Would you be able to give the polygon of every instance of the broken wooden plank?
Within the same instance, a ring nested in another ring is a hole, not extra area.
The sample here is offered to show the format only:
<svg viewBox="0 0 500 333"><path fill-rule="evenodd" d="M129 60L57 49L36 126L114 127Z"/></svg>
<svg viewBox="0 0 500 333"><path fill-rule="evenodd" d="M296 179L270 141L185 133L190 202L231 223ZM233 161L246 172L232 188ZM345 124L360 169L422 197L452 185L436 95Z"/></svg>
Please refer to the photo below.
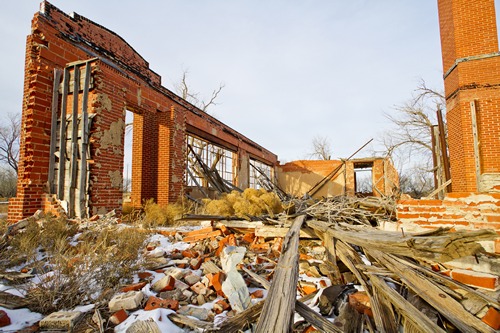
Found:
<svg viewBox="0 0 500 333"><path fill-rule="evenodd" d="M331 322L309 307L303 303L307 298L312 298L317 292L305 296L299 300L296 300L295 307L296 311L310 324L317 328L322 330L326 332L336 332L340 333L344 331L342 331ZM250 276L256 281L262 285L265 289L269 289L271 284L267 280L261 276L243 267L242 269Z"/></svg>
<svg viewBox="0 0 500 333"><path fill-rule="evenodd" d="M344 225L341 226L321 221L308 221L307 225L320 232L326 232L330 236L361 247L377 249L388 253L416 258L443 262L469 255L473 255L483 250L478 241L492 240L496 238L497 234L493 230L485 229L478 230L449 232L445 229L435 229L432 233L404 234L398 232L384 231L371 227Z"/></svg>
<svg viewBox="0 0 500 333"><path fill-rule="evenodd" d="M448 295L436 285L411 268L398 260L398 258L390 254L386 254L380 251L372 249L368 250L369 255L398 275L401 281L405 284L437 310L460 330L464 332L483 332L494 333L495 330L467 311L464 308L461 304Z"/></svg>
<svg viewBox="0 0 500 333"><path fill-rule="evenodd" d="M285 333L289 332L292 328L296 296L296 288L298 280L298 264L299 256L298 249L300 229L306 218L304 214L295 219L283 243L282 251L275 270L273 280L258 322L256 332L263 332L277 333L281 332Z"/></svg>
<svg viewBox="0 0 500 333"><path fill-rule="evenodd" d="M374 293L378 293L382 294L390 300L392 304L398 311L398 313L402 314L406 319L411 321L424 332L428 332L445 333L445 331L438 326L405 299L396 291L388 286L383 279L373 274L370 279L370 280L374 288Z"/></svg>
<svg viewBox="0 0 500 333"><path fill-rule="evenodd" d="M4 307L8 309L17 309L21 308L26 307L27 303L26 299L22 297L3 291L0 291L0 307Z"/></svg>
<svg viewBox="0 0 500 333"><path fill-rule="evenodd" d="M267 226L263 225L255 228L255 236L258 237L271 238L275 238L279 237L284 238L288 232L289 228L285 227L279 227ZM301 238L314 239L318 238L310 228L301 228L299 237Z"/></svg>
<svg viewBox="0 0 500 333"><path fill-rule="evenodd" d="M171 321L177 324L184 325L196 330L213 330L215 326L211 323L192 318L187 316L175 313L171 313L166 316L171 320Z"/></svg>

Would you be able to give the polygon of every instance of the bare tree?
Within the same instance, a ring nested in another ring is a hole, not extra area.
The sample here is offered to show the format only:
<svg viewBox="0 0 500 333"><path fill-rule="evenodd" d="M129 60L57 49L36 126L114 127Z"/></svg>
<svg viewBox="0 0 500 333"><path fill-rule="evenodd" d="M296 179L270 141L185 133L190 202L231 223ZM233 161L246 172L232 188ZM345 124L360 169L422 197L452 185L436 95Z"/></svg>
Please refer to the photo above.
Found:
<svg viewBox="0 0 500 333"><path fill-rule="evenodd" d="M332 148L328 138L324 136L317 136L313 138L312 143L312 149L311 153L308 154L309 158L319 159L320 160L331 160Z"/></svg>
<svg viewBox="0 0 500 333"><path fill-rule="evenodd" d="M12 168L0 167L0 198L8 198L12 197L16 195L17 176Z"/></svg>
<svg viewBox="0 0 500 333"><path fill-rule="evenodd" d="M0 162L7 165L14 170L17 175L18 169L19 145L20 133L20 123L21 119L19 114L9 114L6 124L0 127Z"/></svg>
<svg viewBox="0 0 500 333"><path fill-rule="evenodd" d="M193 92L190 88L187 82L188 71L184 70L181 81L175 87L177 92L182 98L186 100L200 109L204 112L207 112L208 108L211 106L217 105L216 99L217 99L222 90L226 86L222 83L220 83L218 88L213 90L210 98L206 101L201 99L198 92Z"/></svg>
<svg viewBox="0 0 500 333"><path fill-rule="evenodd" d="M421 80L415 90L411 99L405 103L395 107L395 113L385 115L388 120L393 124L393 128L385 133L381 140L386 150L387 154L395 161L401 163L398 167L401 179L401 190L404 192L411 192L413 196L421 196L433 189L432 178L433 167L432 162L432 128L437 123L436 114L436 109L445 107L445 98L443 94L426 86L425 80Z"/></svg>

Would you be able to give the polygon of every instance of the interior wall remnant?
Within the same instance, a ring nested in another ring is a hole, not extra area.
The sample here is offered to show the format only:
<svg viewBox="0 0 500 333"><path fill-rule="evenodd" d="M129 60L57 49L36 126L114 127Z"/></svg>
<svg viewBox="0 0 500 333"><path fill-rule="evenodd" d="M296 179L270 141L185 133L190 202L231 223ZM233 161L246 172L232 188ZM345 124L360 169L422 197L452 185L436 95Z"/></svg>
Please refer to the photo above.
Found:
<svg viewBox="0 0 500 333"><path fill-rule="evenodd" d="M333 171L338 170L321 188L314 193L313 198L329 197L341 195L356 195L356 182L355 173L356 165L360 166L372 165L371 180L373 195L378 197L394 195L398 191L399 185L399 177L397 172L389 159L381 158L368 158L364 159L355 159L347 161L333 160L301 160L289 162L278 166L277 171L278 181L281 188L286 192L296 196L301 197L317 184L330 175Z"/></svg>
<svg viewBox="0 0 500 333"><path fill-rule="evenodd" d="M88 139L88 211L80 216L104 213L114 209L120 214L123 195L122 186L124 155L124 135L126 110L133 112L133 140L132 183L131 204L137 207L150 197L160 204L166 204L177 201L185 192L186 148L186 135L191 133L227 148L241 156L255 156L274 167L277 163L277 156L221 122L200 110L162 86L160 76L149 68L149 63L123 39L112 31L77 14L67 15L45 0L32 20L32 31L27 40L25 77L20 148L19 174L16 197L10 201L8 220L15 221L31 215L45 207L53 207L54 191L48 184L53 175L49 163L58 152L48 152L51 145L51 129L53 109L60 122L63 105L56 105L62 97L53 100L54 92L64 85L62 76L55 79L54 70L63 70L77 63L91 62L90 83L88 94L88 114L93 116ZM74 95L80 118L83 92L79 88ZM69 158L64 151L60 160Z"/></svg>

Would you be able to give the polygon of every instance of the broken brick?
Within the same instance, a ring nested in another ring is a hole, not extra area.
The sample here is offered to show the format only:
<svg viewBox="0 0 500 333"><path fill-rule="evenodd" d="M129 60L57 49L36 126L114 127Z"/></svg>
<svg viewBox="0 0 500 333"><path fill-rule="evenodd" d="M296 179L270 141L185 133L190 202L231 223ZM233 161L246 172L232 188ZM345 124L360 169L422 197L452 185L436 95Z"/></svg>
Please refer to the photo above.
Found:
<svg viewBox="0 0 500 333"><path fill-rule="evenodd" d="M500 330L500 312L496 309L494 307L490 307L485 315L482 319L482 321L491 327L496 330Z"/></svg>
<svg viewBox="0 0 500 333"><path fill-rule="evenodd" d="M230 305L224 300L219 300L214 304L213 308L216 314L219 314L227 310L230 310Z"/></svg>
<svg viewBox="0 0 500 333"><path fill-rule="evenodd" d="M142 279L146 279L152 276L153 274L149 272L139 272L138 275L139 279L144 280Z"/></svg>
<svg viewBox="0 0 500 333"><path fill-rule="evenodd" d="M11 323L11 321L9 317L5 311L1 310L0 311L0 327L4 327L10 325Z"/></svg>
<svg viewBox="0 0 500 333"><path fill-rule="evenodd" d="M452 279L468 285L474 286L487 289L495 289L499 284L499 276L491 274L460 269L456 269L451 272Z"/></svg>
<svg viewBox="0 0 500 333"><path fill-rule="evenodd" d="M225 276L223 272L218 272L220 273L211 274L207 274L206 276L209 280L209 285L212 286L217 293L218 295L223 296L224 294L222 291L222 284L224 280Z"/></svg>
<svg viewBox="0 0 500 333"><path fill-rule="evenodd" d="M191 290L198 294L200 294L204 295L208 293L207 287L203 284L203 283L199 282L190 287Z"/></svg>
<svg viewBox="0 0 500 333"><path fill-rule="evenodd" d="M255 233L251 232L253 233L248 233L243 236L241 240L241 241L249 244L253 243L253 242L255 238Z"/></svg>
<svg viewBox="0 0 500 333"><path fill-rule="evenodd" d="M194 270L198 270L201 266L202 262L203 264L203 259L201 258L193 258L195 259L191 259L190 264L190 268Z"/></svg>
<svg viewBox="0 0 500 333"><path fill-rule="evenodd" d="M263 298L264 296L264 294L263 290L259 289L250 294L250 296L252 299L259 298Z"/></svg>
<svg viewBox="0 0 500 333"><path fill-rule="evenodd" d="M153 284L152 289L157 292L159 292L173 290L175 285L176 279L170 275L167 275Z"/></svg>
<svg viewBox="0 0 500 333"><path fill-rule="evenodd" d="M116 312L111 316L110 315L109 321L115 325L117 325L121 323L127 319L128 318L128 314L127 313L124 309L120 309L120 310Z"/></svg>
<svg viewBox="0 0 500 333"><path fill-rule="evenodd" d="M270 248L270 244L267 242L263 243L252 243L250 246L250 250L256 253L266 253L268 252Z"/></svg>
<svg viewBox="0 0 500 333"><path fill-rule="evenodd" d="M191 286L195 284L201 280L201 278L197 275L193 273L191 273L184 276L184 280L187 284Z"/></svg>
<svg viewBox="0 0 500 333"><path fill-rule="evenodd" d="M138 283L126 286L121 289L122 292L135 291L141 290L147 283L148 282L140 282Z"/></svg>
<svg viewBox="0 0 500 333"><path fill-rule="evenodd" d="M317 288L315 284L313 283L302 281L299 284L300 289L304 295L308 295L313 293L317 291Z"/></svg>
<svg viewBox="0 0 500 333"><path fill-rule="evenodd" d="M198 257L198 253L194 252L196 251L190 250L185 250L181 252L181 253L184 258L194 258Z"/></svg>
<svg viewBox="0 0 500 333"><path fill-rule="evenodd" d="M303 333L307 333L318 332L318 330L311 325L312 326L309 326L305 329L301 332Z"/></svg>
<svg viewBox="0 0 500 333"><path fill-rule="evenodd" d="M175 311L179 308L179 302L176 300L171 300L159 298L154 296L150 296L148 300L144 309L144 310L148 311L160 308L171 309Z"/></svg>
<svg viewBox="0 0 500 333"><path fill-rule="evenodd" d="M354 308L358 313L364 314L366 310L371 309L371 306L370 299L366 292L355 292L357 293L349 294L349 299L348 301L350 306Z"/></svg>

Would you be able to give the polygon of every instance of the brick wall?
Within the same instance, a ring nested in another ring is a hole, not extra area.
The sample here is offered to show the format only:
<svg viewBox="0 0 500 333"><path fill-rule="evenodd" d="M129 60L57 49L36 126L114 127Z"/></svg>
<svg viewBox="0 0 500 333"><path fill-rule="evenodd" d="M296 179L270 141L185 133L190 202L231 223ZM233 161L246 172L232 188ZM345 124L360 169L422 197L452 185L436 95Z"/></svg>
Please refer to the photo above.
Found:
<svg viewBox="0 0 500 333"><path fill-rule="evenodd" d="M343 161L335 160L301 160L289 162L278 167L278 181L281 187L287 192L298 197L302 196L331 173L336 168L341 167L337 174L320 189L317 192L313 197L317 198L342 195L355 195L355 165L360 164L372 164L372 175L373 195L379 197L383 195L392 195L394 191L399 187L399 180L398 175L393 165L389 160L380 158L349 160L343 165Z"/></svg>
<svg viewBox="0 0 500 333"><path fill-rule="evenodd" d="M475 1L461 0L438 0L440 22L443 66L447 112L448 136L452 184L453 191L464 192L500 191L500 121L500 64L494 0ZM475 102L477 117L479 170L476 169L476 161L474 153L474 143L470 102Z"/></svg>
<svg viewBox="0 0 500 333"><path fill-rule="evenodd" d="M92 77L94 83L89 93L89 113L94 114L90 137L89 214L101 214L113 209L120 213L122 200L121 185L123 173L125 115L127 110L134 113L132 180L132 205L139 206L150 197L162 205L173 202L183 195L186 145L186 133L193 133L230 149L241 155L253 157L273 166L277 163L277 156L214 118L196 108L161 85L161 77L149 68L149 64L128 44L117 34L77 14L70 17L47 2L42 2L41 11L33 17L31 35L27 37L23 108L17 197L12 199L9 206L9 221L15 221L32 214L39 209L52 210L53 202L47 190L54 69L64 69L68 63L97 58L92 63Z"/></svg>
<svg viewBox="0 0 500 333"><path fill-rule="evenodd" d="M398 205L397 216L399 221L404 224L411 225L412 224L425 227L451 227L457 229L476 229L489 228L497 230L500 235L500 194L496 193L482 194L463 192L454 192L448 194L443 200L429 199L417 199L399 200Z"/></svg>

